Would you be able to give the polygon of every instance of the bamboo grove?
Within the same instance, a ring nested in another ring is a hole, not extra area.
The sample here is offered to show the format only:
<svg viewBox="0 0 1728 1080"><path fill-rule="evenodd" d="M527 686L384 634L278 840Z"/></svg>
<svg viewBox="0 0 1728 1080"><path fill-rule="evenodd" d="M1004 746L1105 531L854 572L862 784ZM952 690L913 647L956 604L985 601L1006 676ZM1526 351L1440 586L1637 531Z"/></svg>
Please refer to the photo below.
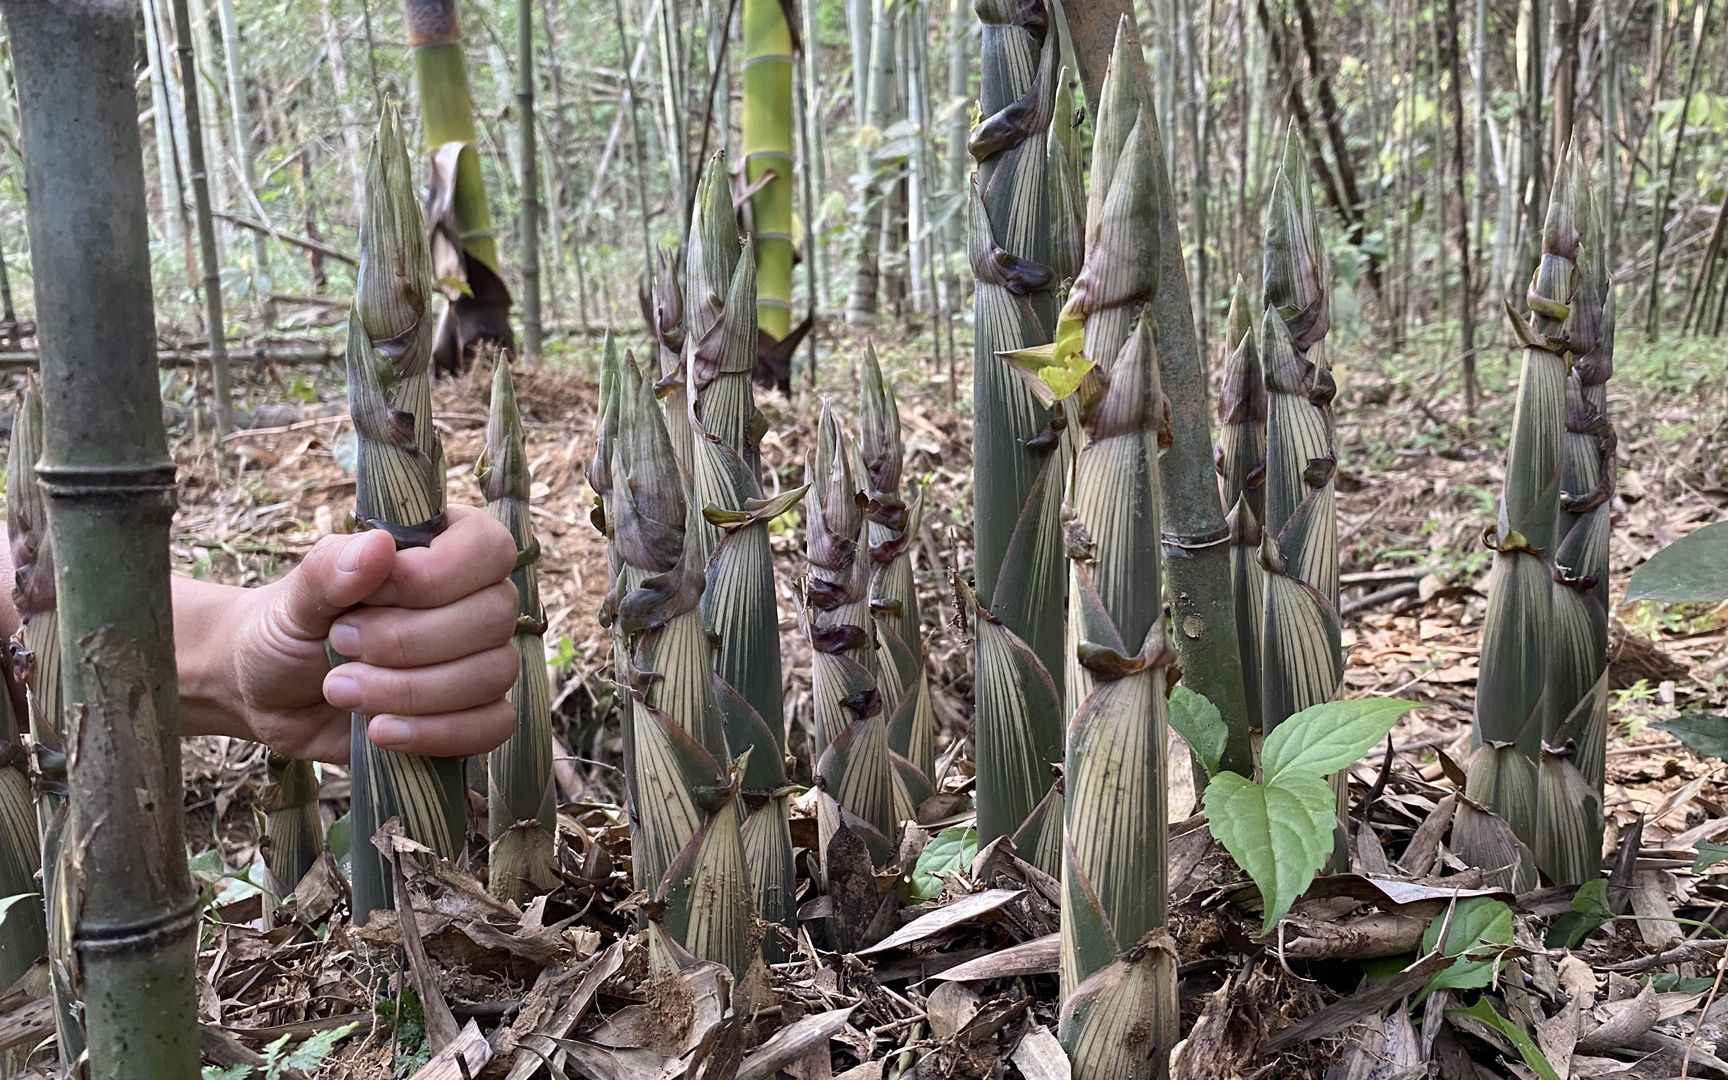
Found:
<svg viewBox="0 0 1728 1080"><path fill-rule="evenodd" d="M1347 697L1341 585L1335 253L1363 247L1361 220L1324 225L1342 177L1294 120L1268 161L1245 278L1213 304L1204 253L1190 273L1179 207L1206 252L1205 169L1184 175L1159 126L1176 115L1172 74L1152 69L1120 4L977 0L956 87L977 109L950 134L963 155L948 217L905 199L863 139L850 315L870 314L894 234L933 308L971 302L971 545L966 566L934 567L922 538L938 514L910 461L893 366L867 334L844 337L823 396L791 393L792 353L812 324L796 317L794 269L816 262L808 80L809 12L774 0L742 0L738 152L685 117L658 126L677 162L671 227L650 235L634 57L625 55L615 135L628 138L642 223L641 326L578 345L599 378L586 480L604 553L604 627L633 894L622 908L658 977L716 963L745 996L794 958L866 950L902 923L911 840L953 818L976 825L978 847L1011 853L1058 894L1056 1034L1076 1080L1163 1078L1181 1034L1168 831L1179 774L1264 782L1274 733ZM85 1052L95 1078L192 1076L198 1052L192 960L199 922L179 814L128 812L134 792L177 810L181 800L167 569L173 469L158 414L142 161L130 76L133 8L122 0L50 6L3 0L23 114L43 361L18 405L6 482L19 629L0 675L0 989L44 964L63 1061ZM355 458L350 529L385 531L400 549L429 546L445 528L450 475L434 407L434 377L476 368L489 391L484 448L468 489L515 541L514 731L478 765L379 749L361 712L351 717L349 917L361 929L409 909L401 861L481 866L497 904L524 907L558 887L563 870L542 556L519 378L552 351L541 323L532 23L521 8L523 274L500 248L455 0L406 0L402 14L417 92L413 107L381 97L363 160L342 358ZM1497 887L1579 886L1602 877L1609 714L1610 538L1618 440L1607 408L1615 345L1612 184L1564 139L1554 162L1522 166L1547 192L1534 271L1509 324L1522 354L1497 517L1482 534L1491 559L1467 774L1450 835L1457 854ZM313 871L331 868L318 768L272 755L258 813L270 907L291 910ZM880 137L900 107L934 124L897 60L925 63L904 10L849 2L855 103ZM946 568L971 655L971 729L940 731L929 662L931 580ZM1358 867L1347 766L1330 773L1323 864L1342 875ZM208 190L194 186L208 324L223 324ZM1177 689L1216 713L1216 748L1172 741ZM917 144L894 167L930 186L953 170ZM675 98L680 31L665 0L662 93ZM765 439L801 439L795 479L765 467ZM199 122L197 70L180 72L187 137ZM519 359L507 278L528 288ZM213 354L217 437L233 401ZM109 119L85 132L56 131L78 108ZM90 77L48 57L71 40ZM114 417L106 440L66 417ZM96 293L112 299L96 321L75 301ZM733 96L708 87L724 133ZM134 870L132 884L92 869L105 863ZM113 573L114 551L150 572ZM487 806L470 842L474 787ZM74 252L117 245L111 263Z"/></svg>

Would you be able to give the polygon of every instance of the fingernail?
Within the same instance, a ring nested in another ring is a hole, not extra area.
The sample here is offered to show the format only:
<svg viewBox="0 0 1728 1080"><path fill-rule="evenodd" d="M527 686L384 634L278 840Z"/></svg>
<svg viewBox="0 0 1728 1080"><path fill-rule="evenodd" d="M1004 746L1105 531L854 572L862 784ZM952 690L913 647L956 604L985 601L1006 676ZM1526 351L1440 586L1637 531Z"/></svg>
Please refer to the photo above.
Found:
<svg viewBox="0 0 1728 1080"><path fill-rule="evenodd" d="M343 656L354 657L359 655L360 647L360 634L358 628L347 622L336 622L331 628L329 635L329 642L332 648Z"/></svg>
<svg viewBox="0 0 1728 1080"><path fill-rule="evenodd" d="M381 716L373 719L368 728L368 734L374 744L384 747L396 747L406 745L412 737L412 728L404 719L391 716Z"/></svg>
<svg viewBox="0 0 1728 1080"><path fill-rule="evenodd" d="M364 533L358 533L347 538L342 549L338 555L337 566L340 571L347 573L353 573L359 569L361 553L361 549L364 543Z"/></svg>
<svg viewBox="0 0 1728 1080"><path fill-rule="evenodd" d="M360 706L362 699L361 689L356 680L346 676L331 676L326 679L324 685L325 700L333 707L340 709L353 709Z"/></svg>

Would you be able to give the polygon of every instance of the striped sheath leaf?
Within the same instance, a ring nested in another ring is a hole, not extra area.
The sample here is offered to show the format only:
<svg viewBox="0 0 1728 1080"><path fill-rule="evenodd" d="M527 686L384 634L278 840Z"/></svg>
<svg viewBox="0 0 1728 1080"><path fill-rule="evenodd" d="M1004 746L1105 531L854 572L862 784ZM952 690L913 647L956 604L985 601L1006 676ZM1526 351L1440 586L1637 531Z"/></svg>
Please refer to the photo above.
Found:
<svg viewBox="0 0 1728 1080"><path fill-rule="evenodd" d="M1477 750L1469 766L1466 793L1473 805L1461 805L1452 840L1461 857L1507 887L1526 888L1535 884L1531 850L1551 864L1563 846L1576 861L1582 856L1575 831L1543 825L1544 804L1563 796L1571 764L1554 756L1544 763L1543 738L1549 723L1548 670L1555 644L1555 548L1560 520L1560 493L1564 453L1568 363L1564 333L1577 283L1580 246L1576 158L1570 152L1557 169L1542 238L1542 255L1529 289L1530 321L1512 320L1525 350L1498 520L1483 537L1495 554L1489 582L1473 733Z"/></svg>
<svg viewBox="0 0 1728 1080"><path fill-rule="evenodd" d="M1537 768L1512 744L1486 743L1476 749L1468 765L1465 798L1459 802L1451 833L1452 846L1466 862L1485 871L1485 884L1521 893L1538 884L1532 851L1522 837L1533 835L1537 807Z"/></svg>
<svg viewBox="0 0 1728 1080"><path fill-rule="evenodd" d="M1165 1076L1177 1015L1174 961L1167 947L1145 945L1164 937L1167 897L1167 670L1175 655L1164 626L1160 455L1171 438L1150 306L1157 291L1161 178L1149 104L1141 99L1136 68L1143 60L1121 26L1102 90L1089 199L1085 263L1063 314L1082 325L1085 356L1096 364L1072 402L1083 444L1074 461L1063 540L1069 564L1067 705L1069 713L1061 799L1060 1036L1078 1080Z"/></svg>
<svg viewBox="0 0 1728 1080"><path fill-rule="evenodd" d="M1164 409L1150 324L1143 318L1112 366L1103 393L1085 418L1088 442L1076 461L1073 520L1068 527L1071 540L1070 624L1080 629L1075 651L1088 688L1069 725L1065 766L1061 975L1065 997L1164 922L1166 894L1166 667L1173 658L1162 624L1158 456ZM1076 1077L1106 1077L1108 1057L1075 1058ZM1111 576L1133 572L1141 591L1100 587ZM1083 1033L1064 1029L1063 1041L1076 1046ZM1123 552L1139 555L1132 565Z"/></svg>
<svg viewBox="0 0 1728 1080"><path fill-rule="evenodd" d="M511 531L519 555L511 576L518 598L518 617L513 643L518 656L518 674L509 696L517 718L511 737L488 755L488 836L492 845L488 883L495 894L519 901L526 898L528 885L549 889L554 881L553 868L556 807L552 759L551 696L544 642L546 616L539 597L538 578L539 544L534 533L530 508L531 479L509 363L502 356L495 365L486 445L476 473L491 515Z"/></svg>
<svg viewBox="0 0 1728 1080"><path fill-rule="evenodd" d="M1606 383L1612 374L1614 339L1613 289L1601 253L1602 223L1598 195L1587 183L1579 185L1579 260L1564 338L1576 357L1566 378L1558 531L1554 560L1552 657L1547 668L1543 753L1539 779L1539 832L1534 844L1539 867L1557 884L1579 884L1600 874L1608 698L1610 501L1615 488L1616 434L1607 414Z"/></svg>
<svg viewBox="0 0 1728 1080"><path fill-rule="evenodd" d="M63 747L58 616L54 576L53 547L49 533L45 499L34 470L42 452L44 434L41 395L33 381L25 386L15 419L7 468L7 524L14 575L12 599L22 625L23 654L12 653L13 676L24 681L29 699L28 727L38 747L58 751Z"/></svg>
<svg viewBox="0 0 1728 1080"><path fill-rule="evenodd" d="M657 357L654 366L656 396L662 399L675 454L686 468L690 468L693 440L691 429L681 421L690 399L685 378L686 317L677 253L663 250L658 253L658 273L651 277L645 276L640 285L640 300L655 346Z"/></svg>
<svg viewBox="0 0 1728 1080"><path fill-rule="evenodd" d="M1229 331L1222 345L1224 376L1217 414L1221 437L1216 449L1216 462L1224 505L1234 507L1243 499L1256 523L1265 517L1264 488L1268 401L1265 380L1253 334L1253 312L1243 279L1238 276L1230 305L1228 321Z"/></svg>
<svg viewBox="0 0 1728 1080"><path fill-rule="evenodd" d="M431 360L434 326L427 310L434 284L424 219L398 112L393 103L384 110L368 159L360 233L361 261L348 325L347 362L350 407L357 437L356 516L362 525L389 528L400 547L425 545L443 529L445 497L444 456L431 408ZM352 857L354 920L363 924L373 910L391 904L390 874L370 840L381 824L399 817L405 835L449 860L461 857L466 833L466 790L461 759L434 759L379 749L366 737L367 716L354 714L351 743L354 843Z"/></svg>
<svg viewBox="0 0 1728 1080"><path fill-rule="evenodd" d="M1047 139L1055 102L1058 46L1045 0L981 0L975 7L982 26L980 107L983 118L968 140L977 168L968 213L968 260L975 277L974 458L975 580L977 647L975 733L980 844L1014 834L1053 784L1052 765L1060 758L1064 575L1058 528L1066 454L1063 411L1043 406L1033 390L999 354L1049 343L1056 316L1052 277Z"/></svg>
<svg viewBox="0 0 1728 1080"><path fill-rule="evenodd" d="M1046 667L1026 643L981 606L973 606L978 679L975 688L975 750L978 781L980 785L977 808L980 837L1013 836L1051 790L1051 765L1061 757L1061 729L1051 738L1040 725L1009 722L1009 718L1056 718L1062 707L1061 693ZM1042 869L1057 869L1060 864L1034 863ZM984 723L984 717L1002 718L1000 723Z"/></svg>
<svg viewBox="0 0 1728 1080"><path fill-rule="evenodd" d="M1062 293L1057 299L1065 299L1065 290L1071 286L1083 263L1085 244L1085 188L1080 126L1084 113L1076 109L1070 70L1063 68L1059 74L1047 145L1050 207L1051 269L1053 283Z"/></svg>
<svg viewBox="0 0 1728 1080"><path fill-rule="evenodd" d="M1285 324L1294 349L1305 356L1323 339L1331 327L1325 249L1320 235L1307 162L1294 126L1287 132L1282 159L1275 177L1266 215L1263 262L1263 301Z"/></svg>
<svg viewBox="0 0 1728 1080"><path fill-rule="evenodd" d="M324 831L319 809L319 784L313 763L273 756L269 760L269 782L260 793L259 800L263 814L263 832L266 839L265 866L269 891L279 901L293 892L324 850Z"/></svg>
<svg viewBox="0 0 1728 1080"><path fill-rule="evenodd" d="M1481 673L1478 682L1473 744L1496 742L1515 744L1532 764L1539 752L1544 715L1547 666L1552 656L1552 573L1543 555L1526 547L1502 547L1496 551L1488 583L1488 601L1483 626Z"/></svg>
<svg viewBox="0 0 1728 1080"><path fill-rule="evenodd" d="M733 791L720 789L716 811L707 815L699 829L670 865L655 894L655 902L664 909L660 920L670 935L696 957L721 964L736 975L742 975L755 963L753 881L746 859L746 849L737 818L738 802Z"/></svg>
<svg viewBox="0 0 1728 1080"><path fill-rule="evenodd" d="M868 499L866 508L871 566L869 593L878 646L878 676L890 749L920 774L915 780L908 778L916 792L906 795L914 807L933 790L935 721L927 687L920 608L914 578L912 553L922 520L922 493L908 506L903 495L904 449L896 395L880 368L873 346L868 346L860 374L861 390L860 442Z"/></svg>
<svg viewBox="0 0 1728 1080"><path fill-rule="evenodd" d="M1567 752L1544 748L1536 779L1539 828L1532 848L1535 862L1550 881L1561 884L1578 884L1599 879L1602 870L1604 833L1602 796L1586 779Z"/></svg>
<svg viewBox="0 0 1728 1080"><path fill-rule="evenodd" d="M1063 1000L1060 1017L1061 1040L1071 1059L1075 1080L1146 1080L1166 1074L1169 1055L1177 1040L1176 960L1174 942L1160 931L1143 940L1091 975Z"/></svg>
<svg viewBox="0 0 1728 1080"><path fill-rule="evenodd" d="M22 896L26 898L13 904L0 922L0 981L9 986L20 978L47 950L46 911L37 877L41 864L37 820L18 736L15 713L9 696L0 706L5 718L0 721L0 753L10 760L0 766L0 901Z"/></svg>
<svg viewBox="0 0 1728 1080"><path fill-rule="evenodd" d="M690 351L685 380L691 397L687 426L694 434L691 476L694 497L705 518L696 535L706 562L701 611L704 624L715 642L717 687L729 748L744 759L743 796L748 812L744 850L751 871L757 909L768 922L789 926L795 916L793 861L787 813L781 650L768 523L800 500L802 488L764 500L760 478L759 441L766 425L756 407L751 378L757 347L757 264L746 252L741 258L727 187L724 157L716 154L703 179L692 233L700 274L703 332ZM714 320L716 275L728 269L725 297Z"/></svg>
<svg viewBox="0 0 1728 1080"><path fill-rule="evenodd" d="M1243 667L1247 725L1251 731L1261 730L1261 720L1263 659L1261 651L1265 623L1266 577L1261 558L1264 532L1244 496L1239 497L1226 520L1231 554L1232 586L1235 605L1234 621Z"/></svg>
<svg viewBox="0 0 1728 1080"><path fill-rule="evenodd" d="M1262 558L1264 584L1261 717L1267 731L1299 711L1332 699L1340 688L1343 670L1341 635L1335 603L1338 586L1337 538L1332 486L1335 458L1326 410L1332 396L1329 374L1296 352L1284 321L1270 308L1263 321L1264 362L1268 400L1267 457Z"/></svg>
<svg viewBox="0 0 1728 1080"><path fill-rule="evenodd" d="M726 964L740 977L753 954L751 878L743 863L742 813L714 677L714 653L699 607L704 588L698 534L702 521L683 487L683 474L650 384L627 362L618 369L615 438L607 453L611 471L605 511L622 569L609 602L621 640L631 704L626 764L633 820L632 861L638 887L655 897L651 913L693 956ZM702 883L700 890L686 887L692 878Z"/></svg>
<svg viewBox="0 0 1728 1080"><path fill-rule="evenodd" d="M7 658L13 680L24 684L27 717L14 720L14 726L30 729L36 759L31 772L47 773L54 758L64 771L61 659L52 545L44 495L35 470L43 452L43 419L41 395L33 379L24 387L14 424L6 473L7 527L14 574L11 596L22 626L9 646ZM71 941L71 917L64 904L68 890L59 887L65 855L62 843L67 813L66 797L45 785L35 793L35 836L39 836L41 883L31 888L45 896L57 1038L63 1055L75 1057L84 1047L83 1033L73 1005L78 999L69 977L77 965Z"/></svg>
<svg viewBox="0 0 1728 1080"><path fill-rule="evenodd" d="M818 784L833 798L841 813L864 824L873 862L881 866L892 854L888 847L895 832L895 810L886 726L878 684L869 594L869 560L860 457L824 402L814 460L808 465L805 516L810 574L805 596L805 622L812 648L812 694L814 702L813 765ZM837 823L831 822L822 831L831 838Z"/></svg>
<svg viewBox="0 0 1728 1080"><path fill-rule="evenodd" d="M1580 249L1577 156L1569 151L1557 168L1542 237L1542 255L1528 293L1530 321L1511 320L1525 348L1498 521L1485 531L1484 541L1494 553L1483 632L1472 742L1479 748L1470 767L1467 794L1487 810L1501 816L1524 846L1548 854L1553 846L1542 841L1541 802L1538 785L1544 735L1550 723L1548 672L1555 643L1555 547L1558 536L1569 360L1564 335L1577 282ZM1467 862L1503 876L1512 874L1501 838L1477 836L1478 830L1454 836L1456 849Z"/></svg>
<svg viewBox="0 0 1728 1080"><path fill-rule="evenodd" d="M1336 459L1331 410L1336 388L1321 343L1330 327L1328 266L1320 234L1306 161L1293 131L1289 131L1266 211L1263 262L1262 368L1266 397L1265 467L1261 539L1264 597L1261 619L1259 724L1268 733L1294 714L1339 696L1344 667L1338 610L1339 562L1334 490ZM1347 870L1350 861L1346 833L1347 779L1342 771L1331 778L1339 812L1332 866ZM1253 531L1243 521L1239 533Z"/></svg>
<svg viewBox="0 0 1728 1080"><path fill-rule="evenodd" d="M1233 735L1233 741L1248 745L1249 733L1261 729L1261 644L1264 622L1265 580L1260 557L1265 509L1266 433L1268 403L1265 379L1253 334L1253 313L1245 281L1238 275L1230 304L1227 335L1222 344L1224 377L1218 408L1220 435L1215 458L1224 505L1230 508L1226 518L1230 546L1235 627L1242 664L1245 702L1243 718L1248 730Z"/></svg>

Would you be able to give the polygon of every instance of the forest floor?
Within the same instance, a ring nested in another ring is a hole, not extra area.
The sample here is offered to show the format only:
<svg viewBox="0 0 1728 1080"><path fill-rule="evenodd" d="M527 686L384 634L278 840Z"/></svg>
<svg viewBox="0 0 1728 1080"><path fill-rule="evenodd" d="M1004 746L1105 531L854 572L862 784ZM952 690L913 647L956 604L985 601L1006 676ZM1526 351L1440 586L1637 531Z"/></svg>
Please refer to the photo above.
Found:
<svg viewBox="0 0 1728 1080"><path fill-rule="evenodd" d="M1354 773L1355 873L1322 878L1270 940L1259 936L1258 894L1211 840L1190 799L1172 797L1171 882L1184 1014L1173 1073L1183 1077L1728 1076L1728 1001L1719 1000L1728 898L1721 867L1693 871L1728 833L1728 771L1655 726L1682 714L1728 710L1728 609L1618 605L1614 616L1608 796L1612 920L1572 950L1544 947L1544 933L1576 907L1572 890L1496 893L1446 849L1469 743L1488 555L1479 539L1496 508L1517 357L1503 349L1483 351L1484 404L1474 421L1462 417L1453 362L1432 338L1392 354L1365 341L1330 343L1338 377L1339 506L1348 694L1399 696L1421 704ZM707 965L655 983L633 925L619 774L619 729L607 677L611 643L595 618L608 585L583 470L592 449L598 343L579 340L517 377L528 440L559 745L561 885L523 910L490 899L467 867L421 873L411 892L422 950L399 981L368 978L363 956L402 937L391 912L358 934L347 927L340 874L314 870L291 911L270 918L258 889L256 800L265 769L261 748L222 738L188 742L186 776L194 870L207 891L201 1000L210 1060L243 1066L275 1039L344 1031L319 1076L706 1078L1066 1077L1056 1043L1055 882L995 846L947 876L940 899L906 908L900 932L856 956L827 953L820 921L807 922L791 944L794 960L733 989ZM247 375L258 410L221 447L176 426L182 497L172 548L179 571L245 585L272 579L341 522L353 499L353 439L337 368L286 367ZM1614 516L1614 595L1643 558L1728 509L1728 387L1717 342L1623 345L1610 394L1622 469ZM910 479L930 484L917 561L946 792L969 791L970 640L952 605L949 575L968 564L971 416L949 401L949 372L927 369L928 334L883 353L900 394ZM1495 978L1491 963L1411 1007L1406 1000L1452 959L1420 959L1423 933L1460 897L1494 897L1512 911ZM452 500L479 502L471 471L484 439L485 371L437 388ZM795 615L802 533L794 524L775 533L793 753L810 713L808 658ZM767 488L797 484L818 411L808 390L793 400L765 397ZM825 340L821 391L854 416L850 340ZM959 821L957 797L902 845L907 870L930 833ZM346 773L323 770L326 821L345 809ZM795 844L815 847L813 810L796 803ZM484 1033L451 1044L452 1018ZM802 901L815 895L801 857ZM1493 1013L1463 1008L1479 993Z"/></svg>

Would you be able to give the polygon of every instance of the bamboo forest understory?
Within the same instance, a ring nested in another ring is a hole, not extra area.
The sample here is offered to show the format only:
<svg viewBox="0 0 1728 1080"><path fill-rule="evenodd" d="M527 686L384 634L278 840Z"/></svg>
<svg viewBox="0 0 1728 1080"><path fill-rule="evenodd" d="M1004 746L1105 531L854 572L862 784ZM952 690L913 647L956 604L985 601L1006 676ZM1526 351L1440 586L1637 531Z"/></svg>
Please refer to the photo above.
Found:
<svg viewBox="0 0 1728 1080"><path fill-rule="evenodd" d="M0 1075L41 1080L1071 1080L1728 1078L1728 11L1708 0L0 0L0 438L12 583L0 710Z"/></svg>

